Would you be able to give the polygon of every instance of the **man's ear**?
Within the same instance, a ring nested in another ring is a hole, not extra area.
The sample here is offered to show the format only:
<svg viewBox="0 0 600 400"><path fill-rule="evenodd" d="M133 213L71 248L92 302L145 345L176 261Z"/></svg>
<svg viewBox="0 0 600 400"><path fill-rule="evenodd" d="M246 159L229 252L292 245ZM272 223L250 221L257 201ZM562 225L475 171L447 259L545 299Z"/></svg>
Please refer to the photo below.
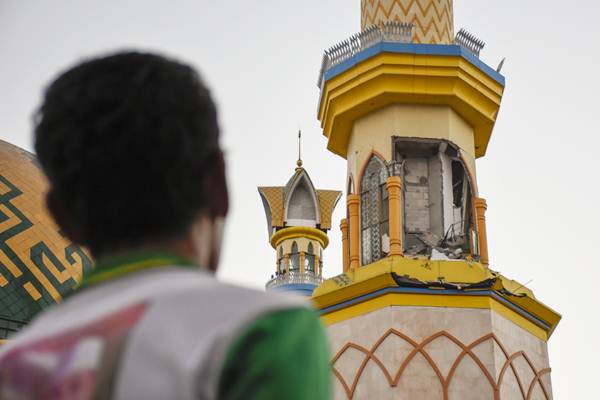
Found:
<svg viewBox="0 0 600 400"><path fill-rule="evenodd" d="M46 195L46 203L48 211L61 230L64 235L73 242L79 245L85 245L81 232L75 225L72 218L67 212L63 204L59 202L54 191L51 188Z"/></svg>
<svg viewBox="0 0 600 400"><path fill-rule="evenodd" d="M205 193L209 193L207 208L210 210L211 218L225 218L228 212L229 206L229 196L227 186L225 162L223 153L220 151L215 153L209 163L212 166L206 179Z"/></svg>

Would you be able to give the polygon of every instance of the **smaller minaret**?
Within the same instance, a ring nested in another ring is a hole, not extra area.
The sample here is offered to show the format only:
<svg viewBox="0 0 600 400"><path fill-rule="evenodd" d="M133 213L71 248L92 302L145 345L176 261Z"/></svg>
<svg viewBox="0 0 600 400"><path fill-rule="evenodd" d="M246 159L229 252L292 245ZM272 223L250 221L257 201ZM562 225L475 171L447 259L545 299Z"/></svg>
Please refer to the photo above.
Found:
<svg viewBox="0 0 600 400"><path fill-rule="evenodd" d="M275 272L265 286L269 290L290 291L309 296L322 281L323 265L323 250L327 247L329 240L326 232L331 228L332 213L341 195L340 191L316 189L303 165L301 157L301 132L298 132L298 159L294 173L285 186L258 187L266 214L269 240L276 253L276 261Z"/></svg>

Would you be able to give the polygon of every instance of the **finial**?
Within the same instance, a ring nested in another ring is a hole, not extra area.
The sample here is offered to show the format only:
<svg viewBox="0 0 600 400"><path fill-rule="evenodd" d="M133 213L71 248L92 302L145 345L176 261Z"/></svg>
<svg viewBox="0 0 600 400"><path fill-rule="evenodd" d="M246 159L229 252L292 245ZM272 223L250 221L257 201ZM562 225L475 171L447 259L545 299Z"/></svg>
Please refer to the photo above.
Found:
<svg viewBox="0 0 600 400"><path fill-rule="evenodd" d="M303 163L301 157L301 130L299 130L298 133L298 153L297 168L302 168Z"/></svg>

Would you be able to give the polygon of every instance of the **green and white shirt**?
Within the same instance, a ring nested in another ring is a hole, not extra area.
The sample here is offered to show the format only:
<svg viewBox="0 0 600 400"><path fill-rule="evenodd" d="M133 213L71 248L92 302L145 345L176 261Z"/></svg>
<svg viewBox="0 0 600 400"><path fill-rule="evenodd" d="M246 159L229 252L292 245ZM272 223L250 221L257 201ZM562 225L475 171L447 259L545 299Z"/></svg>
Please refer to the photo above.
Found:
<svg viewBox="0 0 600 400"><path fill-rule="evenodd" d="M242 288L218 282L212 275L180 259L163 255L130 256L98 265L83 283L81 289L58 305L47 309L16 337L0 349L0 399L127 399L330 399L330 375L328 349L324 330L316 313L301 299Z"/></svg>

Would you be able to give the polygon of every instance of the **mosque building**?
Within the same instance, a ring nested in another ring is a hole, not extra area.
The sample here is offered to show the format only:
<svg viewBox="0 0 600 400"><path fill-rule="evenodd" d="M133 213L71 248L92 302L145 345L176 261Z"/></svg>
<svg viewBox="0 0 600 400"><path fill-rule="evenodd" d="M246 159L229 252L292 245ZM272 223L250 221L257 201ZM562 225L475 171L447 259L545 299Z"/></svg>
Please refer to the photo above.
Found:
<svg viewBox="0 0 600 400"><path fill-rule="evenodd" d="M276 276L266 285L269 290L291 290L305 295L318 285L310 295L326 324L333 353L332 363L335 399L552 399L547 342L562 316L538 300L529 288L494 271L488 252L485 213L488 205L477 189L476 159L485 156L504 92L505 78L478 58L484 43L465 30L454 33L453 0L361 0L361 31L325 51L318 82L319 89L318 116L329 151L347 160L346 197L346 217L340 222L343 246L343 273L319 284L323 268L321 250L326 246L331 209L319 212L319 197L304 169L299 168L285 188L259 188L267 216L271 245L277 250ZM318 247L319 267L306 261L306 254L313 254L305 243L313 243L312 252Z"/></svg>

